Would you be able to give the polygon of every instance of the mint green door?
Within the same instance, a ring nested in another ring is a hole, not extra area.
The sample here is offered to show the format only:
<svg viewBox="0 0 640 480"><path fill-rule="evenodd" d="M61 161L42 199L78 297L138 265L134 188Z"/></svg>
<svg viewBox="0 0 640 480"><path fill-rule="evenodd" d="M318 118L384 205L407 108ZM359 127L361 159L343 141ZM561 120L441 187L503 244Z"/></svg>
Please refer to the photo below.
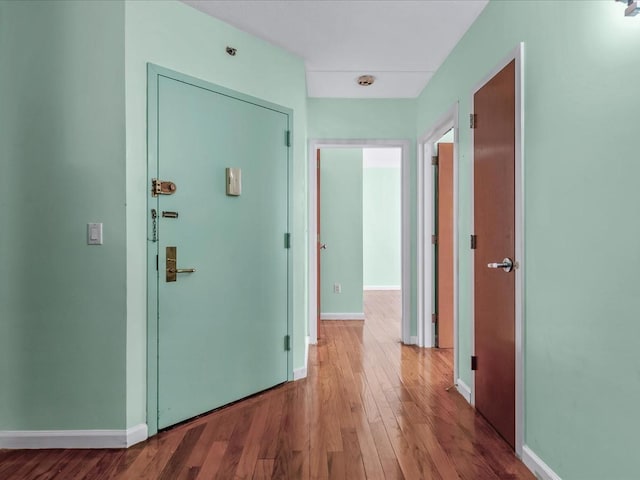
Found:
<svg viewBox="0 0 640 480"><path fill-rule="evenodd" d="M158 428L166 427L271 387L287 380L287 353L285 348L288 320L288 251L285 247L285 234L288 229L288 158L287 135L290 115L223 89L159 75L157 79L157 117L149 121L157 121L157 175L160 180L173 182L176 187L174 193L151 199L157 210L156 244L158 257L157 326L157 394ZM241 168L241 195L232 197L226 194L226 168ZM167 247L175 247L178 269L196 269L192 272L176 273L176 281L167 281Z"/></svg>

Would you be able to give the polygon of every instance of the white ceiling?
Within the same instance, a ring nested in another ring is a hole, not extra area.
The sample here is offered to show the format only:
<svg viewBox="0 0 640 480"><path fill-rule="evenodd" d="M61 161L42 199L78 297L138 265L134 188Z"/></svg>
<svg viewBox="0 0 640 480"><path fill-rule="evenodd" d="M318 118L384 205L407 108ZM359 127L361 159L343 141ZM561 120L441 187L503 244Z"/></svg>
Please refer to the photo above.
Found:
<svg viewBox="0 0 640 480"><path fill-rule="evenodd" d="M284 49L304 59L307 73L307 88L309 97L362 98L411 98L416 97L487 4L488 0L298 0L182 0L187 4ZM376 78L374 85L367 87L358 86L355 79L362 74L373 74Z"/></svg>

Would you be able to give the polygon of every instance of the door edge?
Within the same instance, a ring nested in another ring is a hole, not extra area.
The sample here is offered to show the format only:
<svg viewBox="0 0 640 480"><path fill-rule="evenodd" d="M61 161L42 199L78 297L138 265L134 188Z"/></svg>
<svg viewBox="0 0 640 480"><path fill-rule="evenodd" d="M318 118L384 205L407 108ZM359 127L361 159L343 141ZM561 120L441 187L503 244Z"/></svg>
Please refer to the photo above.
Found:
<svg viewBox="0 0 640 480"><path fill-rule="evenodd" d="M417 188L417 259L418 266L417 279L418 330L419 346L431 348L435 346L435 338L431 315L434 311L433 305L434 287L434 254L431 243L431 236L434 231L433 200L433 172L429 162L434 151L433 146L450 129L454 129L453 174L453 196L454 278L453 332L454 338L454 353L453 384L459 383L458 344L459 256L459 228L458 224L459 192L459 102L456 101L433 125L429 130L418 139Z"/></svg>

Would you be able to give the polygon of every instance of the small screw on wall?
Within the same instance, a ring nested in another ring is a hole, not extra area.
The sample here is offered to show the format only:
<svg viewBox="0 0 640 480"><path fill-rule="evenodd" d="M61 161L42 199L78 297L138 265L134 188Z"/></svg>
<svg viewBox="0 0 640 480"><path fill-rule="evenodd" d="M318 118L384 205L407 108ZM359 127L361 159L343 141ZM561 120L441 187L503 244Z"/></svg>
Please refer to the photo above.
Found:
<svg viewBox="0 0 640 480"><path fill-rule="evenodd" d="M226 53L230 55L231 56L235 56L237 52L237 49L229 46L227 46L226 49Z"/></svg>

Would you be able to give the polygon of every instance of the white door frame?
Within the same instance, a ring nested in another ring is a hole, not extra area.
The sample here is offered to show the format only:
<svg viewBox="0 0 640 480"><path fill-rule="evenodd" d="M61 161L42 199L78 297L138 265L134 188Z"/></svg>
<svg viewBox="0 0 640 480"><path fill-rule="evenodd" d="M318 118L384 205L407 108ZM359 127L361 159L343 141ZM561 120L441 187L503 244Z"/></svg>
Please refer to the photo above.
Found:
<svg viewBox="0 0 640 480"><path fill-rule="evenodd" d="M521 43L500 62L472 89L470 97L470 110L473 115L474 104L473 100L475 93L479 90L511 61L515 60L515 260L519 266L515 270L515 346L516 350L515 361L516 390L515 395L515 431L516 455L522 456L524 441L524 414L525 410L524 383L524 277L525 270L524 229L524 76L524 43ZM475 355L475 326L474 257L475 253L472 249L471 264L471 278L472 336L471 341L472 355ZM470 155L471 179L471 228L473 231L474 217L474 133L472 128L471 133ZM471 403L475 406L475 372L472 370Z"/></svg>
<svg viewBox="0 0 640 480"><path fill-rule="evenodd" d="M409 167L410 144L409 140L342 139L310 139L308 143L308 189L309 193L308 204L308 316L309 343L317 344L317 197L317 175L316 160L317 150L329 148L401 148L401 260L402 323L401 336L402 342L406 344L417 343L412 341L410 333L410 250Z"/></svg>
<svg viewBox="0 0 640 480"><path fill-rule="evenodd" d="M453 286L453 316L454 358L453 383L460 389L458 378L458 291L458 157L458 115L459 107L457 101L450 109L441 116L427 132L418 139L418 241L418 284L417 293L418 315L418 345L428 347L435 347L435 332L432 317L434 302L434 272L435 262L431 240L431 236L435 231L434 198L434 178L431 158L435 152L434 146L442 136L450 130L454 129L453 164L453 258L454 263ZM462 392L468 399L468 394Z"/></svg>

